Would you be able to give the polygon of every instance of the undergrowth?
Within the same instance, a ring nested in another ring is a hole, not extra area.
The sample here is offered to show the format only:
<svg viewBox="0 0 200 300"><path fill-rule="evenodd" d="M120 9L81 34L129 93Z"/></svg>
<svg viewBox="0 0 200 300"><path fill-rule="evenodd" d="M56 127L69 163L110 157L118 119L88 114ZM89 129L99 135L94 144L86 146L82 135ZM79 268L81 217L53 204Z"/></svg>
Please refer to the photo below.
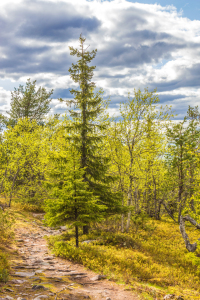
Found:
<svg viewBox="0 0 200 300"><path fill-rule="evenodd" d="M13 238L13 230L12 232L13 219L11 215L10 215L8 211L4 212L1 208L0 210L0 282L5 282L8 280L9 270L8 255L4 252L6 252L6 244L10 243L10 242Z"/></svg>
<svg viewBox="0 0 200 300"><path fill-rule="evenodd" d="M146 293L154 299L163 299L163 296L168 293L179 295L183 295L185 299L200 299L200 275L198 263L200 258L188 253L186 249L177 225L168 220L160 221L153 221L149 220L149 227L141 229L136 233L133 227L130 233L112 232L98 229L91 232L86 236L81 236L80 241L92 240L92 243L81 243L79 248L74 247L74 239L70 233L63 234L59 236L48 238L49 244L55 254L82 264L90 269L103 274L113 280L126 283L134 290L142 294ZM192 232L192 228L188 226L187 230L195 241L198 237L198 232Z"/></svg>
<svg viewBox="0 0 200 300"><path fill-rule="evenodd" d="M7 255L5 254L0 250L0 282L6 282L8 281L9 269L9 265Z"/></svg>

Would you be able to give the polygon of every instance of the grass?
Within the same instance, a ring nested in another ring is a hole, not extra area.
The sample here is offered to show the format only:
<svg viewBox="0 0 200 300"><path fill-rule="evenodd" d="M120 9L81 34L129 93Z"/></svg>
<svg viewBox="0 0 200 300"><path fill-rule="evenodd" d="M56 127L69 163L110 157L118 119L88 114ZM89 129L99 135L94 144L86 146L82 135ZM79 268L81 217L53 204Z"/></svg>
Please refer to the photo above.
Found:
<svg viewBox="0 0 200 300"><path fill-rule="evenodd" d="M4 282L4 283L8 281L9 269L8 256L0 250L0 282Z"/></svg>
<svg viewBox="0 0 200 300"><path fill-rule="evenodd" d="M13 237L12 227L13 219L11 215L7 212L4 212L1 208L0 210L0 282L4 282L4 283L8 281L9 271L9 264L8 260L9 254L8 256L9 250L8 245L9 245Z"/></svg>
<svg viewBox="0 0 200 300"><path fill-rule="evenodd" d="M134 225L129 234L123 234L119 232L113 232L105 231L105 227L100 230L95 230L87 236L81 236L81 240L96 240L95 244L80 244L78 250L74 245L74 239L69 233L61 236L53 237L49 238L49 244L55 254L82 264L88 268L97 272L107 275L107 277L118 282L123 282L129 285L129 288L140 293L142 299L163 299L163 296L169 293L183 296L189 300L200 299L200 259L193 254L189 253L186 249L177 224L166 219L161 221L148 221L148 226L141 228L135 232ZM198 232L188 225L187 230L191 238L195 241L199 237Z"/></svg>

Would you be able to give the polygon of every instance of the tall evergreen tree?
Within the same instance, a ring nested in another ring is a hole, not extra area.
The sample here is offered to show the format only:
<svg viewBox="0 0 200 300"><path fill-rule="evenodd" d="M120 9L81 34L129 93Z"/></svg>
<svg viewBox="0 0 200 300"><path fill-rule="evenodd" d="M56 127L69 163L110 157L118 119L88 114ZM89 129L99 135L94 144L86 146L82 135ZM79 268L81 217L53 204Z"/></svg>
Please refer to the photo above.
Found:
<svg viewBox="0 0 200 300"><path fill-rule="evenodd" d="M99 197L99 201L106 206L106 211L111 213L120 209L120 205L119 196L111 191L109 183L114 179L107 172L109 165L109 159L104 155L102 153L101 149L107 122L106 123L105 108L105 103L102 98L102 91L95 93L95 83L92 82L93 72L96 66L89 66L89 63L95 58L97 50L88 51L84 47L85 39L80 35L80 49L75 49L70 46L70 54L73 56L77 56L78 60L76 64L73 64L69 71L74 82L79 84L79 89L72 89L71 92L74 96L73 100L67 102L67 104L74 105L74 109L69 110L72 121L71 126L68 125L67 128L70 132L69 139L74 142L76 148L80 154L81 168L84 169L83 176L84 181L88 182L90 191L92 191L94 195ZM88 226L83 227L84 233L88 233Z"/></svg>

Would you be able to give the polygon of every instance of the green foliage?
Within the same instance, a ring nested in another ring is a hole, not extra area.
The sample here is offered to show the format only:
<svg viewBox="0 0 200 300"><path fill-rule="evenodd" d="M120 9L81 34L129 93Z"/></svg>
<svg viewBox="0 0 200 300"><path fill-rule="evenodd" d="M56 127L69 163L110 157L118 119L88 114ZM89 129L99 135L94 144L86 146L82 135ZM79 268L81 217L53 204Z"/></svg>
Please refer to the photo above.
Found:
<svg viewBox="0 0 200 300"><path fill-rule="evenodd" d="M14 235L12 229L12 227L14 223L14 219L10 213L9 215L9 211L4 212L0 207L0 282L6 282L8 281L9 269L8 257L7 254L4 253L5 249L3 248L8 242L10 243L11 242Z"/></svg>
<svg viewBox="0 0 200 300"><path fill-rule="evenodd" d="M0 282L7 282L8 280L9 270L9 266L8 262L7 257L5 254L0 251Z"/></svg>
<svg viewBox="0 0 200 300"><path fill-rule="evenodd" d="M184 210L190 210L192 214L194 213L197 208L194 198L199 195L199 167L199 161L198 148L200 136L199 124L199 120L195 119L197 112L197 108L193 109L189 107L187 115L182 122L168 126L166 134L168 141L168 148L165 155L166 170L165 177L165 193L168 194L168 207L171 217L173 217L175 212L178 217L178 223L180 220L180 216Z"/></svg>
<svg viewBox="0 0 200 300"><path fill-rule="evenodd" d="M70 115L72 122L68 122L66 129L68 132L68 138L80 154L81 168L85 170L82 175L84 180L88 182L90 191L99 198L99 204L104 205L105 208L104 213L114 213L121 210L120 199L120 195L118 192L111 190L111 184L115 178L109 174L110 158L103 151L104 142L107 128L109 124L108 120L108 116L105 110L107 106L106 102L102 98L102 92L101 90L95 93L95 85L92 81L94 66L89 66L89 63L95 58L97 50L88 51L84 49L85 39L80 35L80 50L70 47L70 54L78 58L77 64L72 64L72 66L69 70L72 79L75 83L79 83L79 88L69 91L74 95L74 99L70 101L67 100L67 104L73 104L75 108L69 110Z"/></svg>
<svg viewBox="0 0 200 300"><path fill-rule="evenodd" d="M19 119L24 118L28 118L31 120L35 120L40 123L43 119L45 114L47 114L50 110L50 105L51 99L49 99L49 98L53 92L53 89L49 92L47 92L45 88L39 87L39 88L36 92L36 79L32 84L30 79L28 79L25 88L21 85L20 85L18 89L15 89L15 91L11 93L11 108L9 113L11 121L17 122L18 120Z"/></svg>
<svg viewBox="0 0 200 300"><path fill-rule="evenodd" d="M44 197L45 192L40 182L44 179L44 174L46 165L45 140L41 141L42 136L44 139L42 127L37 124L36 120L31 121L27 118L19 119L14 128L11 127L4 132L3 139L3 143L0 145L1 149L0 154L2 159L0 173L1 179L0 192L3 193L9 197L9 204L10 206L13 195L18 198L21 202L26 202L34 204L40 204Z"/></svg>
<svg viewBox="0 0 200 300"><path fill-rule="evenodd" d="M138 214L145 213L152 217L160 219L162 196L162 180L165 172L162 157L165 150L166 143L166 139L163 132L166 121L168 121L172 115L169 107L159 107L159 99L156 90L149 92L147 88L144 92L134 90L134 97L128 96L128 100L120 105L120 111L121 119L109 127L107 139L108 143L107 147L112 160L113 165L110 171L118 175L118 180L116 188L122 192L123 196L123 205L127 204L129 211L127 216L126 231L128 231L133 213ZM125 229L125 215L122 215L122 222L121 227L123 232Z"/></svg>
<svg viewBox="0 0 200 300"><path fill-rule="evenodd" d="M14 219L13 218L9 213L9 211L5 211L5 213L0 207L0 243L2 243L3 244L8 238L13 236L12 227L14 223Z"/></svg>
<svg viewBox="0 0 200 300"><path fill-rule="evenodd" d="M54 167L49 174L50 178L46 185L50 190L51 197L46 201L45 206L46 216L45 214L46 223L50 226L60 225L69 223L76 228L76 244L78 248L78 227L85 225L94 220L101 220L102 216L101 212L105 209L104 205L100 204L98 197L93 195L89 188L88 182L84 181L84 174L85 170L80 166L80 156L76 149L72 145L68 145L64 150L51 154L51 158L54 162Z"/></svg>

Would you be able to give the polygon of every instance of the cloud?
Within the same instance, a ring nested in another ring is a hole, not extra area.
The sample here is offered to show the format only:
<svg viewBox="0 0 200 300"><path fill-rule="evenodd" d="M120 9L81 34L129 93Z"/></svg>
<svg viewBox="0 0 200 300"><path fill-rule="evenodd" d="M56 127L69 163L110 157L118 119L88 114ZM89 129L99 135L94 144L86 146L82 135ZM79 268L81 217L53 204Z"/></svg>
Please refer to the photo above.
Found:
<svg viewBox="0 0 200 300"><path fill-rule="evenodd" d="M70 55L69 46L77 47L80 33L87 38L86 44L90 45L89 50L97 48L98 52L93 62L96 67L94 79L98 87L102 87L105 92L105 97L111 96L111 102L110 109L116 113L120 101L126 100L128 91L133 94L134 87L142 89L148 86L150 91L157 87L162 103L171 103L182 116L188 104L193 105L199 101L200 97L198 93L200 86L200 21L196 20L192 21L181 16L174 6L163 6L156 4L133 3L125 0L104 1L68 0L8 0L0 2L0 25L3 29L0 33L0 84L5 90L12 89L15 81L17 88L20 83L26 82L27 78L36 79L38 86L42 85L49 89L54 88L52 111L64 111L64 107L56 102L56 98L72 98L69 89L76 86L71 79L68 70L72 62L76 62L76 58ZM1 110L5 110L4 100L0 100Z"/></svg>

